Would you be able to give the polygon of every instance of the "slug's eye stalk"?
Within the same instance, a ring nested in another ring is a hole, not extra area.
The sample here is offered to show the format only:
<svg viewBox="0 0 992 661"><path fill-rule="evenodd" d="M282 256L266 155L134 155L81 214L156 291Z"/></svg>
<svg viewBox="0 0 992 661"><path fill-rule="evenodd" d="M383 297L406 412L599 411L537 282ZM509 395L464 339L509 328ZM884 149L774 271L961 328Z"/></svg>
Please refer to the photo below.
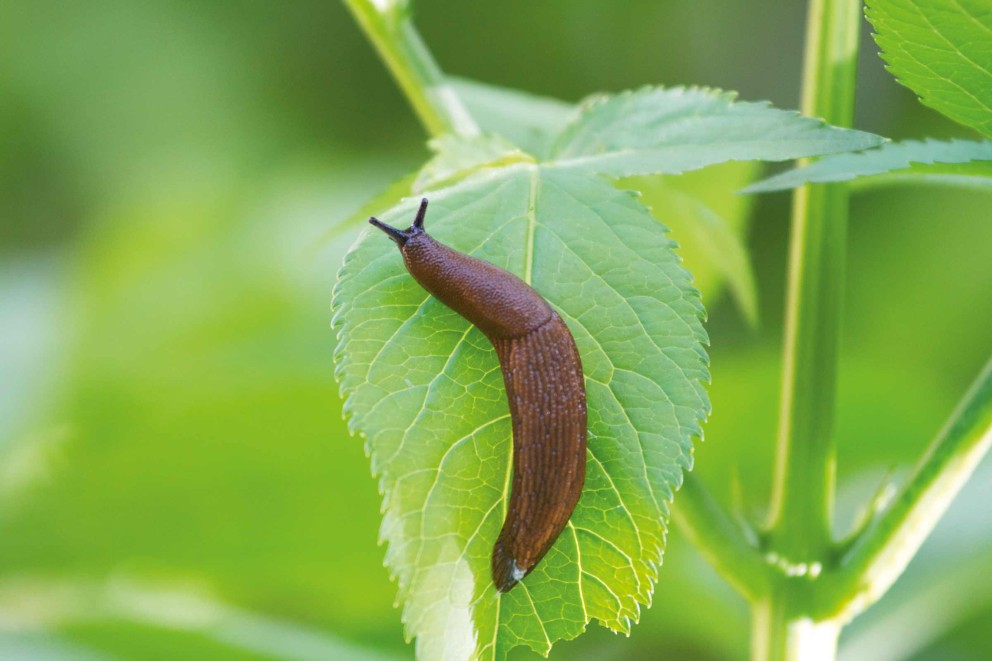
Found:
<svg viewBox="0 0 992 661"><path fill-rule="evenodd" d="M422 198L420 206L417 214L413 223L413 227L417 229L423 230L424 226L424 221L427 209L428 203L427 198Z"/></svg>
<svg viewBox="0 0 992 661"><path fill-rule="evenodd" d="M400 247L402 248L410 237L410 233L409 230L405 232L380 221L374 217L370 217L369 223L383 231L392 240Z"/></svg>
<svg viewBox="0 0 992 661"><path fill-rule="evenodd" d="M417 234L424 232L424 220L428 204L427 197L422 199L418 212L411 227L404 231L386 224L373 217L369 218L369 223L380 229L401 248L405 245L407 241Z"/></svg>

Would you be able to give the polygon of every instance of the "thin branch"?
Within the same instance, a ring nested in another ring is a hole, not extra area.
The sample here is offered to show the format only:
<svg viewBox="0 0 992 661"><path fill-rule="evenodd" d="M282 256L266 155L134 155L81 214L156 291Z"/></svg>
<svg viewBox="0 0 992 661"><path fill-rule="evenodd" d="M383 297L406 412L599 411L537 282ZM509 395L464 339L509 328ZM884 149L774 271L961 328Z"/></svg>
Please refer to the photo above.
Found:
<svg viewBox="0 0 992 661"><path fill-rule="evenodd" d="M918 464L912 475L890 505L841 560L840 567L823 587L838 599L843 616L851 618L882 596L903 571L992 445L992 360L991 358Z"/></svg>
<svg viewBox="0 0 992 661"><path fill-rule="evenodd" d="M431 137L438 137L445 134L468 136L478 135L480 130L444 76L413 24L405 0L343 0L385 63Z"/></svg>
<svg viewBox="0 0 992 661"><path fill-rule="evenodd" d="M687 473L672 509L672 519L720 575L748 600L753 601L767 593L770 571L755 543L748 538L747 531L735 522L713 498L702 483L691 473Z"/></svg>

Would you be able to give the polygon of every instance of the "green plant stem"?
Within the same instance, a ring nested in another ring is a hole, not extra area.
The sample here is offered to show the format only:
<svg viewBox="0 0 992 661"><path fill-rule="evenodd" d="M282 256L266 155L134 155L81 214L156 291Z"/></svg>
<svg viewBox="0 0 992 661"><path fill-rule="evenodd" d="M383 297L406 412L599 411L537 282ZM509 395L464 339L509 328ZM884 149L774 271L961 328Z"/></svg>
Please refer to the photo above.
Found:
<svg viewBox="0 0 992 661"><path fill-rule="evenodd" d="M686 476L672 509L672 518L675 523L723 578L751 601L761 598L768 590L769 569L756 546L748 537L744 528L729 517L723 508L715 501L696 476L689 472Z"/></svg>
<svg viewBox="0 0 992 661"><path fill-rule="evenodd" d="M831 532L835 482L835 444L832 435L841 304L845 265L848 194L845 185L804 186L793 198L780 417L767 545L782 567L823 567L833 547ZM809 0L801 111L840 126L852 124L861 0ZM817 586L814 575L779 580L765 601L752 605L752 658L766 660L833 659L836 644L823 645L823 639L837 640L838 624L813 620L810 592Z"/></svg>
<svg viewBox="0 0 992 661"><path fill-rule="evenodd" d="M919 462L903 488L868 530L850 548L839 568L824 587L835 596L841 607L839 615L848 620L879 598L902 572L992 445L992 359L990 359L959 405Z"/></svg>
<svg viewBox="0 0 992 661"><path fill-rule="evenodd" d="M816 661L830 661L836 657L837 642L841 627L839 620L815 620L802 613L803 598L800 591L796 592L788 582L782 582L763 599L752 604L752 625L751 658L774 661L789 660Z"/></svg>
<svg viewBox="0 0 992 661"><path fill-rule="evenodd" d="M480 134L479 128L446 80L413 24L404 0L343 0L384 61L430 136L437 137L446 134L472 136Z"/></svg>
<svg viewBox="0 0 992 661"><path fill-rule="evenodd" d="M832 435L839 330L845 262L848 194L844 184L806 186L798 190L793 201L785 333L784 364L775 476L771 512L771 537L774 550L794 562L820 561L830 549L835 465L835 446ZM852 120L857 49L861 4L858 0L811 0L809 7L802 104L804 114L818 116L835 125L849 126Z"/></svg>

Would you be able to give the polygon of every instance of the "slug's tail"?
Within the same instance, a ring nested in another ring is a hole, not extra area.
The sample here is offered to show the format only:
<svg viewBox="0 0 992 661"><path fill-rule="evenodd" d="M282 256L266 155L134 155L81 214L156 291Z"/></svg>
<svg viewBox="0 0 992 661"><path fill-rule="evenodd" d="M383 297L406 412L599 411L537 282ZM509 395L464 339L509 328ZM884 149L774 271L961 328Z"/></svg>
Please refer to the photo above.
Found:
<svg viewBox="0 0 992 661"><path fill-rule="evenodd" d="M504 539L500 538L494 546L492 558L492 577L497 590L502 593L506 593L525 577L529 570L519 566L511 553Z"/></svg>
<svg viewBox="0 0 992 661"><path fill-rule="evenodd" d="M492 572L494 584L500 592L507 592L538 565L565 527L580 497L585 475L587 420L586 400L580 359L573 339L565 323L556 312L548 322L524 336L510 339L492 338L501 363L512 421L513 443L513 476L506 516L492 554Z"/></svg>

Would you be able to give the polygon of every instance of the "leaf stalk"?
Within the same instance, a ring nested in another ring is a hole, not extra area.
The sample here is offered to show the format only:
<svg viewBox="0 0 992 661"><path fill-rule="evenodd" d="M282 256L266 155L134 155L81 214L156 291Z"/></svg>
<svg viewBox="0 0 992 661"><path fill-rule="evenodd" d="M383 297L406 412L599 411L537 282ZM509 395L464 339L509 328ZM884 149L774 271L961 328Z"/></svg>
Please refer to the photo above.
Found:
<svg viewBox="0 0 992 661"><path fill-rule="evenodd" d="M447 134L453 134L468 137L480 135L479 128L446 79L412 22L407 2L400 0L343 0L346 4L400 87L429 135L434 138Z"/></svg>
<svg viewBox="0 0 992 661"><path fill-rule="evenodd" d="M674 522L719 574L739 592L752 602L763 598L769 591L770 571L755 543L749 538L748 531L730 517L727 513L713 498L695 474L688 472L670 513Z"/></svg>

